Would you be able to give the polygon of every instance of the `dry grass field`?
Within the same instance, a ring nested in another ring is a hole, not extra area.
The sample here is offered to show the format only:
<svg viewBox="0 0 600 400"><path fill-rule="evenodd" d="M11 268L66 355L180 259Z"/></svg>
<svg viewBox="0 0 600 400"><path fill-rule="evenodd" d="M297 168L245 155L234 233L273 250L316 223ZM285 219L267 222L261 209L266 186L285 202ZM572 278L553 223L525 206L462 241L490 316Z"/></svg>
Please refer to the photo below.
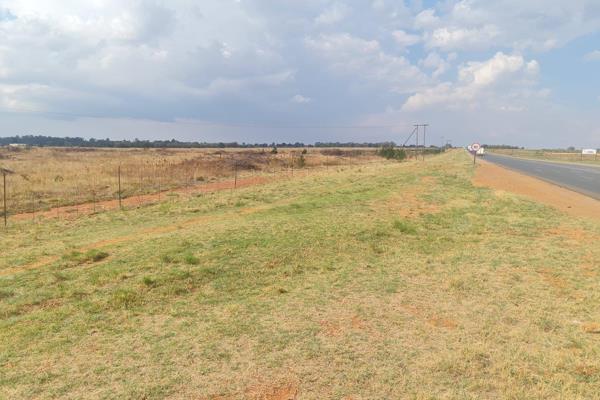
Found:
<svg viewBox="0 0 600 400"><path fill-rule="evenodd" d="M600 393L600 219L575 217L520 196L473 185L474 170L470 158L461 149L429 158L424 162L380 162L325 169L259 185L186 197L178 195L160 203L70 220L53 219L41 225L15 221L0 238L0 399L270 399L599 399Z"/></svg>
<svg viewBox="0 0 600 400"><path fill-rule="evenodd" d="M62 206L116 199L119 191L118 178L119 166L121 171L121 194L123 198L153 193L176 188L190 187L232 178L237 171L239 177L278 173L295 168L313 168L366 162L373 159L375 149L307 149L304 155L302 149L278 149L277 154L272 154L270 148L262 149L109 149L87 148L35 148L17 151L0 148L0 166L16 172L9 179L7 192L9 214L27 213Z"/></svg>
<svg viewBox="0 0 600 400"><path fill-rule="evenodd" d="M566 151L552 151L542 150L520 149L489 149L490 152L518 157L552 161L573 162L580 162L600 165L600 156L594 155L582 155L581 152L574 151L570 152Z"/></svg>

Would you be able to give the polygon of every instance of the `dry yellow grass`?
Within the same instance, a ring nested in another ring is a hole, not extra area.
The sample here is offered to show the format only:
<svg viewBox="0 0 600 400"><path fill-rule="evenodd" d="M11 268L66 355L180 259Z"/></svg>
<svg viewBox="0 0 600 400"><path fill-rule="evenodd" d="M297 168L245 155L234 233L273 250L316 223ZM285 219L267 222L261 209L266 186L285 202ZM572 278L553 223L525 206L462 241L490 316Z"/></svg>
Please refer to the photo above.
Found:
<svg viewBox="0 0 600 400"><path fill-rule="evenodd" d="M236 168L239 176L272 173L291 168L309 168L365 162L374 158L374 149L307 149L307 154L302 154L303 149L278 149L278 154L272 154L270 148L262 149L111 149L89 148L35 148L17 151L0 148L0 166L16 172L9 179L7 191L9 214L37 211L60 206L112 199L118 198L118 170L121 169L121 196L127 197L212 182L234 175Z"/></svg>
<svg viewBox="0 0 600 400"><path fill-rule="evenodd" d="M230 400L235 399L461 399L598 398L600 383L599 332L600 316L600 247L595 245L600 231L600 220L580 219L509 193L499 193L472 185L473 166L464 152L453 152L418 163L386 162L330 169L235 191L219 192L73 220L54 220L38 225L16 222L0 239L4 251L0 268L0 354L0 398L75 399L118 398Z"/></svg>

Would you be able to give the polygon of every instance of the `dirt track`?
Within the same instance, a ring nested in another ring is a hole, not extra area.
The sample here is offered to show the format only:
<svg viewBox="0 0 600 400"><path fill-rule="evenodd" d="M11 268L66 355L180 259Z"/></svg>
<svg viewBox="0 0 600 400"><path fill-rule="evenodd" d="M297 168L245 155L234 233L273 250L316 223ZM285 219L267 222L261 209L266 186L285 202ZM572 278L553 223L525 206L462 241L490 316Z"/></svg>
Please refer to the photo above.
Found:
<svg viewBox="0 0 600 400"><path fill-rule="evenodd" d="M600 219L600 201L578 193L504 168L481 160L476 170L473 180L475 186L492 188L498 190L520 194L574 216L583 217L590 217Z"/></svg>

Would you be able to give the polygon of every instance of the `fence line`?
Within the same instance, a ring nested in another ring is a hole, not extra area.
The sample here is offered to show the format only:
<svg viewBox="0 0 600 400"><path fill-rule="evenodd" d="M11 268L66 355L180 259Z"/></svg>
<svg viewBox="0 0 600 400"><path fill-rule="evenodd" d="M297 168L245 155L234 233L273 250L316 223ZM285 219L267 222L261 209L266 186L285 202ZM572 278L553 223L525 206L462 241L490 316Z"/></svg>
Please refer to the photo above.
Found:
<svg viewBox="0 0 600 400"><path fill-rule="evenodd" d="M154 168L145 168L140 164L135 175L118 165L116 175L117 180L113 198L98 196L101 191L95 174L90 186L79 187L78 185L71 189L71 196L56 199L51 197L45 200L43 191L30 190L30 206L20 204L18 195L10 199L10 173L2 173L4 183L3 196L3 215L6 227L10 216L10 208L16 210L12 216L24 221L30 214L32 223L42 222L45 218L68 219L74 212L77 219L81 215L93 214L115 208L110 205L117 200L119 209L123 209L124 205L134 205L132 200L136 198L138 205L162 201L164 193L171 191L192 194L196 188L200 192L210 191L209 185L214 185L215 192L229 187L234 190L242 183L249 179L254 181L259 175L268 178L271 172L274 177L279 173L293 177L296 164L302 160L303 166L296 172L304 170L304 176L313 171L324 170L329 171L330 167L350 166L374 163L366 159L359 160L347 159L341 156L336 157L327 155L318 165L306 166L307 155L303 153L299 159L292 152L287 160L277 154L270 156L267 162L257 167L253 165L245 170L249 176L239 175L239 162L235 157L230 173L225 175L219 174L213 164L213 181L209 182L209 175L198 177L198 165L193 165L181 172L181 177L174 176L165 187L163 181L169 168L164 165L154 165ZM59 187L63 180L54 180ZM70 205L69 197L75 200ZM135 179L137 185L131 183ZM220 175L224 179L217 179ZM223 160L222 154L219 160Z"/></svg>

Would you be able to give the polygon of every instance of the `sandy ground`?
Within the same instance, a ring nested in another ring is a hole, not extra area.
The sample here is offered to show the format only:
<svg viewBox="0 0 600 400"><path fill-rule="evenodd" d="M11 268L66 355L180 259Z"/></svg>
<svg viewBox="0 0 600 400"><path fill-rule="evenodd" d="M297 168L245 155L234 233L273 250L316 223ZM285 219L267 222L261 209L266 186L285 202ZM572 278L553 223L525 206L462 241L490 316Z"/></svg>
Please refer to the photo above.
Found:
<svg viewBox="0 0 600 400"><path fill-rule="evenodd" d="M477 167L473 180L475 186L492 188L500 192L509 192L518 194L555 208L568 214L580 217L590 217L600 219L600 201L578 193L546 182L493 164L485 161L481 160Z"/></svg>

